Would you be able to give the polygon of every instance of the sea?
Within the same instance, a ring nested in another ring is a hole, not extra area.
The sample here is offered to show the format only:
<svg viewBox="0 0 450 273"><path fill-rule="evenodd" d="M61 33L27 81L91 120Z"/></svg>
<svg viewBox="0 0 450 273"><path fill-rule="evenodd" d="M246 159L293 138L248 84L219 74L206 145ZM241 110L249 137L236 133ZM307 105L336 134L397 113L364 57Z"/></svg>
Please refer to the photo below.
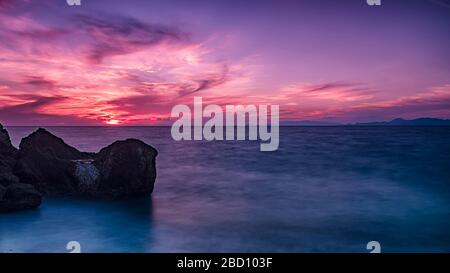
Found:
<svg viewBox="0 0 450 273"><path fill-rule="evenodd" d="M158 149L156 185L152 195L134 199L113 201L60 197L47 197L39 209L0 215L0 252L70 252L67 247L68 242L78 242L82 252L197 252L296 252L369 252L367 245L372 241L379 243L381 252L450 252L450 127L280 127L280 148L274 152L260 152L260 141L173 141L169 127L47 127L48 130L82 151L95 152L117 140L132 138L140 139ZM18 146L21 139L36 129L32 127L8 127L14 145Z"/></svg>

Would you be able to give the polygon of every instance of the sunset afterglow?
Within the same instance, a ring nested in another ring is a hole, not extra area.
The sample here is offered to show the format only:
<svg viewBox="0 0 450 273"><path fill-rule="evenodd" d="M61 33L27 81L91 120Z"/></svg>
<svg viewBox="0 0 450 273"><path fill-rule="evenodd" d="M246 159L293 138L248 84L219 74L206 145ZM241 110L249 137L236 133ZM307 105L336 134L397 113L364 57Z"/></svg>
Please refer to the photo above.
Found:
<svg viewBox="0 0 450 273"><path fill-rule="evenodd" d="M349 122L384 120L400 117L406 118L427 117L450 118L449 52L447 47L448 41L449 9L426 1L406 8L404 12L411 15L399 18L389 17L389 12L404 9L394 3L383 6L385 12L381 14L363 3L350 6L332 1L322 1L330 8L322 15L308 12L319 7L312 2L291 1L278 6L272 6L265 1L247 1L237 9L229 1L203 1L199 6L179 0L176 11L170 9L175 3L166 4L142 1L135 5L128 5L123 1L87 1L80 7L69 7L62 1L0 1L0 121L9 125L150 125L167 124L171 108L176 104L192 102L193 96L203 96L205 103L229 104L253 104L257 103L280 104L281 121L313 120L344 123ZM108 13L102 11L102 5L108 5Z"/></svg>

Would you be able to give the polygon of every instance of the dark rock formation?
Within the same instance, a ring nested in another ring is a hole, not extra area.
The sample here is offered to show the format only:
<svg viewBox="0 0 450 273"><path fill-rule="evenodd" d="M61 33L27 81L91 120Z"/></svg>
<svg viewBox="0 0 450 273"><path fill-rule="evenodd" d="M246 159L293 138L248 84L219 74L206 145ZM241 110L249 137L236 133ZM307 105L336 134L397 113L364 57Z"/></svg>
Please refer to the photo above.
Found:
<svg viewBox="0 0 450 273"><path fill-rule="evenodd" d="M11 172L16 162L17 149L15 149L11 143L10 138L8 133L0 123L0 185L8 185L14 182L19 182L18 178Z"/></svg>
<svg viewBox="0 0 450 273"><path fill-rule="evenodd" d="M19 178L14 174L13 170L17 162L18 151L11 143L8 132L0 125L0 211L10 211L33 208L37 207L40 205L42 198L40 193L31 185L19 183Z"/></svg>
<svg viewBox="0 0 450 273"><path fill-rule="evenodd" d="M12 145L7 131L0 124L0 211L13 211L38 207L41 203L43 195L63 195L118 198L143 195L152 193L156 175L155 159L158 152L152 147L139 140L133 139L128 139L124 141L118 141L103 149L98 153L84 153L68 145L62 140L44 129L39 129L21 141L19 151Z"/></svg>
<svg viewBox="0 0 450 273"><path fill-rule="evenodd" d="M20 179L33 185L41 192L46 195L62 195L121 198L152 193L156 176L155 159L157 152L154 148L137 139L130 139L123 141L118 141L103 149L98 153L83 153L68 145L61 139L41 128L21 141L18 160L14 171Z"/></svg>
<svg viewBox="0 0 450 273"><path fill-rule="evenodd" d="M61 139L53 135L44 129L38 129L38 130L22 140L19 147L18 160L14 171L21 181L26 181L34 186L42 193L46 195L75 195L79 194L79 180L75 173L76 167L76 160L90 159L94 155L80 152L76 149L68 145Z"/></svg>
<svg viewBox="0 0 450 273"><path fill-rule="evenodd" d="M6 187L4 187L1 183L0 186L0 202L4 201L3 200L3 198L6 192Z"/></svg>
<svg viewBox="0 0 450 273"><path fill-rule="evenodd" d="M1 124L0 125L0 153L13 153L17 152L17 150L11 143L11 141L8 133L6 129L5 130Z"/></svg>
<svg viewBox="0 0 450 273"><path fill-rule="evenodd" d="M99 171L97 194L116 197L117 196L128 196L141 195L152 192L156 175L155 159L157 155L157 151L150 146L136 139L129 139L124 141L118 141L100 151L92 164Z"/></svg>
<svg viewBox="0 0 450 273"><path fill-rule="evenodd" d="M41 205L42 200L42 196L32 185L20 183L13 183L6 187L0 186L0 211L5 212L27 209L35 208Z"/></svg>

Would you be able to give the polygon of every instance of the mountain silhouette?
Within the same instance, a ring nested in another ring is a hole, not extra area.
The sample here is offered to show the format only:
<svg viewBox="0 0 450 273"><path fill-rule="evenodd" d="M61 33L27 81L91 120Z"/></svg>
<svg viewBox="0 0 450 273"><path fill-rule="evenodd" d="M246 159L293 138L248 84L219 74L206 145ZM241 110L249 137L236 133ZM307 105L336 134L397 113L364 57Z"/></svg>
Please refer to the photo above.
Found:
<svg viewBox="0 0 450 273"><path fill-rule="evenodd" d="M450 119L427 118L420 118L409 120L404 119L400 118L397 118L390 121L379 122L357 123L351 125L364 126L450 126Z"/></svg>

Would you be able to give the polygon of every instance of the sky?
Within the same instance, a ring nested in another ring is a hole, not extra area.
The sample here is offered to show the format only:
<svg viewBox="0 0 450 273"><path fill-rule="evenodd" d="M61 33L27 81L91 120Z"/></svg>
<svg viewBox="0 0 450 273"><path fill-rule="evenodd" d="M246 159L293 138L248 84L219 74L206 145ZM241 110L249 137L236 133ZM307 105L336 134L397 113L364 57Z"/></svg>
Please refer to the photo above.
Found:
<svg viewBox="0 0 450 273"><path fill-rule="evenodd" d="M0 0L0 123L10 126L19 125L43 126L118 125L169 125L171 108L178 104L192 105L194 96L202 96L204 104L257 104L276 104L280 106L280 118L282 122L306 121L348 123L390 120L396 118L411 119L421 117L450 118L450 0L382 0L382 6L368 6L365 0L298 0L294 1L238 0L121 1L111 0L82 0L82 6L68 6L65 0Z"/></svg>

